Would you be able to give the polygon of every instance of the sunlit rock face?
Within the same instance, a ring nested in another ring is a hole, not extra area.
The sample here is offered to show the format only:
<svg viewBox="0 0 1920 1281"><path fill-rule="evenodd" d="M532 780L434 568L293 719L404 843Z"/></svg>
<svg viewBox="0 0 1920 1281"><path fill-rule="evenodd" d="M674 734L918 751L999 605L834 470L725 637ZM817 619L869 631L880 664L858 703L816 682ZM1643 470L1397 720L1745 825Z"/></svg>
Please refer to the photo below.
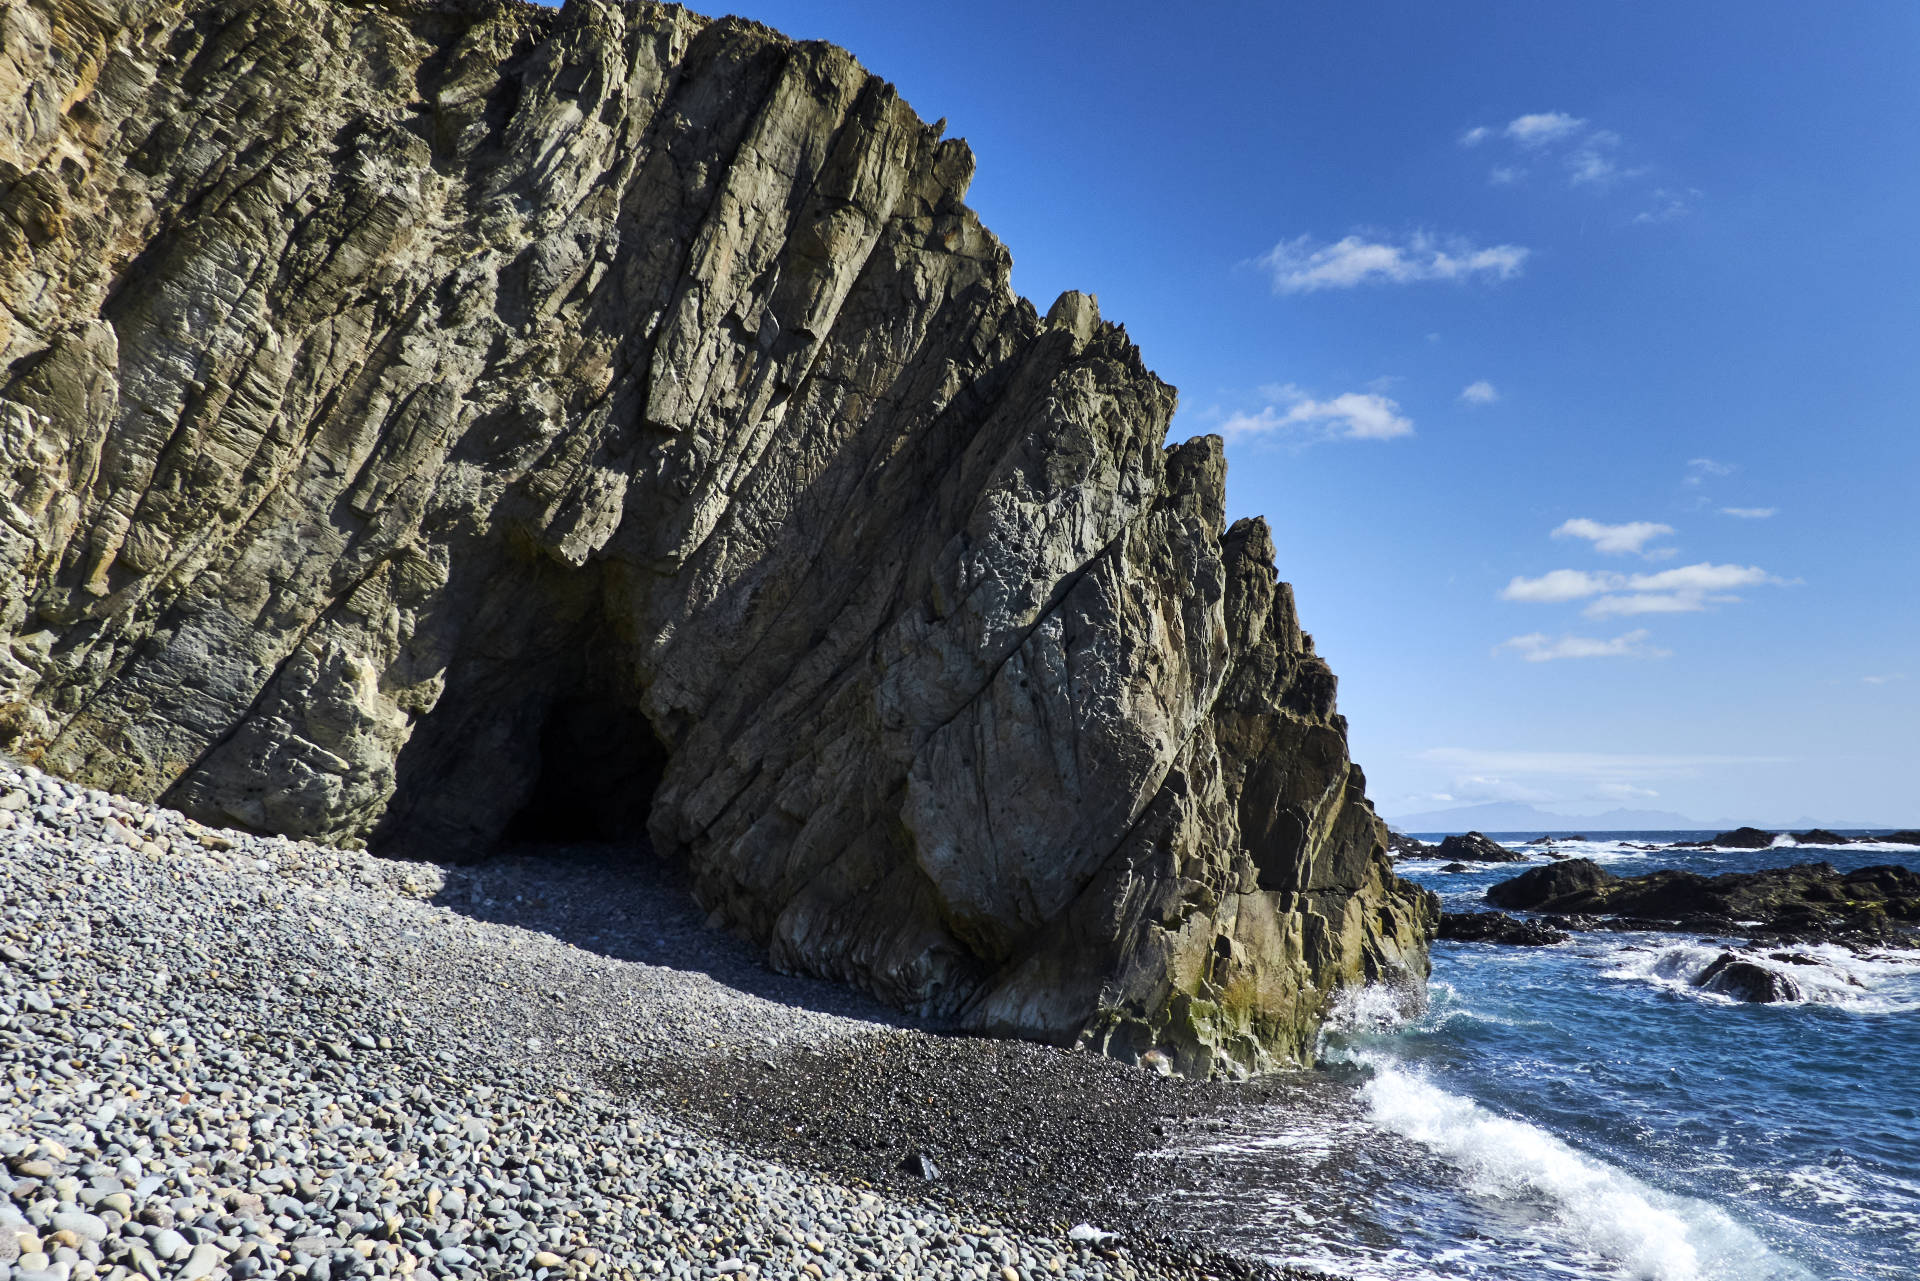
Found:
<svg viewBox="0 0 1920 1281"><path fill-rule="evenodd" d="M1088 296L1065 294L1044 317L1009 289L1009 254L962 202L974 159L841 50L653 4L351 3L340 0L29 0L0 9L0 305L0 727L9 750L68 777L263 831L428 854L468 854L535 820L572 835L637 836L687 866L700 901L783 968L841 979L954 1026L1164 1058L1193 1073L1305 1060L1330 997L1352 983L1424 974L1436 904L1393 876L1334 702L1334 678L1301 631L1263 522L1224 523L1219 439L1162 447L1175 398Z"/></svg>

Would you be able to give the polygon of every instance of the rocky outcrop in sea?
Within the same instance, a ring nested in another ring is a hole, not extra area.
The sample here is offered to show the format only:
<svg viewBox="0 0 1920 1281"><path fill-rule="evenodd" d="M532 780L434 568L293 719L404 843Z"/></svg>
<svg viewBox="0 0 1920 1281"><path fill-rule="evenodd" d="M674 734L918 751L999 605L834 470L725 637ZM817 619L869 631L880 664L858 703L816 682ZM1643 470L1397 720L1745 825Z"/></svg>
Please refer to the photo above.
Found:
<svg viewBox="0 0 1920 1281"><path fill-rule="evenodd" d="M975 160L840 49L652 3L576 0L560 12L494 0L389 3L36 0L11 6L0 88L0 745L56 774L223 824L339 845L460 858L510 835L639 839L683 868L713 923L753 940L779 969L839 979L947 1026L1085 1046L1200 1073L1305 1061L1333 995L1364 981L1424 974L1436 902L1396 878L1335 705L1335 679L1302 630L1262 521L1225 522L1221 441L1162 446L1175 398L1089 295L1065 293L1043 315L1009 288L1010 255L962 202Z"/></svg>
<svg viewBox="0 0 1920 1281"><path fill-rule="evenodd" d="M1826 862L1709 876L1673 868L1624 879L1583 858L1538 867L1488 888L1484 897L1496 907L1548 915L1555 926L1599 925L1611 929L1661 929L1787 940L1869 943L1908 942L1920 937L1920 873L1892 864L1841 872Z"/></svg>
<svg viewBox="0 0 1920 1281"><path fill-rule="evenodd" d="M1522 851L1508 848L1477 832L1447 836L1433 851L1430 857L1455 861L1478 862L1525 862L1530 856Z"/></svg>

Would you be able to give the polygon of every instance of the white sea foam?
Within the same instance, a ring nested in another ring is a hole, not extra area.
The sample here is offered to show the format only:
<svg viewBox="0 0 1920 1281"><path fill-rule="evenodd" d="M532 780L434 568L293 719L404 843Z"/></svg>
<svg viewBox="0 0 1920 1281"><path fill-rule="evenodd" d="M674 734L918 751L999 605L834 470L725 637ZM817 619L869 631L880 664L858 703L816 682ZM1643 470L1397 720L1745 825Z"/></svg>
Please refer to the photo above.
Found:
<svg viewBox="0 0 1920 1281"><path fill-rule="evenodd" d="M1462 1171L1472 1192L1521 1206L1538 1206L1543 1214L1541 1227L1577 1250L1600 1256L1640 1281L1781 1281L1812 1276L1805 1269L1772 1253L1752 1232L1709 1204L1659 1191L1606 1162L1587 1156L1533 1124L1493 1114L1471 1100L1446 1091L1384 1055L1357 1054L1375 1073L1362 1090L1375 1125L1419 1143Z"/></svg>
<svg viewBox="0 0 1920 1281"><path fill-rule="evenodd" d="M1791 979L1800 999L1785 1004L1821 1005L1863 1014L1884 1014L1920 1010L1920 951L1891 949L1860 956L1831 944L1737 952L1742 959ZM1739 1004L1735 998L1694 985L1693 979L1730 948L1696 940L1664 940L1620 946L1601 954L1602 978L1647 982L1663 989L1713 1004ZM1798 964L1776 956L1795 955L1816 964Z"/></svg>

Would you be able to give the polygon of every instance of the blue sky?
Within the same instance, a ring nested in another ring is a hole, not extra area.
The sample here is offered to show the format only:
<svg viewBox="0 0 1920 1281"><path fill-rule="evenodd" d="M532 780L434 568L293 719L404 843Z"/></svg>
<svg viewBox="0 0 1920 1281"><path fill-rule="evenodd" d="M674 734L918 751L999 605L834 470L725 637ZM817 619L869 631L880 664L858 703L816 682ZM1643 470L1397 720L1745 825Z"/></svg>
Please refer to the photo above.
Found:
<svg viewBox="0 0 1920 1281"><path fill-rule="evenodd" d="M1093 291L1182 397L1172 435L1227 434L1231 514L1266 514L1308 626L1338 673L1354 751L1387 815L1499 799L1585 814L1622 804L1716 817L1920 822L1920 182L1920 5L1767 3L1165 5L756 0L743 16L846 46L979 156L971 203L1015 254L1015 285L1043 309L1063 288Z"/></svg>

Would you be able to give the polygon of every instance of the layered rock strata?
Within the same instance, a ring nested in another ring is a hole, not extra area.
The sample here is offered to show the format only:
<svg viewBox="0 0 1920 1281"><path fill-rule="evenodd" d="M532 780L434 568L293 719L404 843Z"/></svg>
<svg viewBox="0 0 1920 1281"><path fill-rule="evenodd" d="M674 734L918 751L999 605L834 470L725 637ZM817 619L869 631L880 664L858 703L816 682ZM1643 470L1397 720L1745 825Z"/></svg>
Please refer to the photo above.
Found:
<svg viewBox="0 0 1920 1281"><path fill-rule="evenodd" d="M636 837L684 864L714 921L759 941L778 967L841 979L956 1026L1166 1058L1188 1072L1305 1060L1326 1003L1345 985L1424 972L1434 900L1395 878L1334 705L1334 679L1300 628L1263 522L1224 523L1221 442L1161 446L1175 398L1087 295L1066 294L1043 316L1009 289L1010 256L962 203L974 160L841 50L657 5L191 0L17 0L0 11L0 722L5 748L64 776L264 832L457 857L521 827L574 837Z"/></svg>

